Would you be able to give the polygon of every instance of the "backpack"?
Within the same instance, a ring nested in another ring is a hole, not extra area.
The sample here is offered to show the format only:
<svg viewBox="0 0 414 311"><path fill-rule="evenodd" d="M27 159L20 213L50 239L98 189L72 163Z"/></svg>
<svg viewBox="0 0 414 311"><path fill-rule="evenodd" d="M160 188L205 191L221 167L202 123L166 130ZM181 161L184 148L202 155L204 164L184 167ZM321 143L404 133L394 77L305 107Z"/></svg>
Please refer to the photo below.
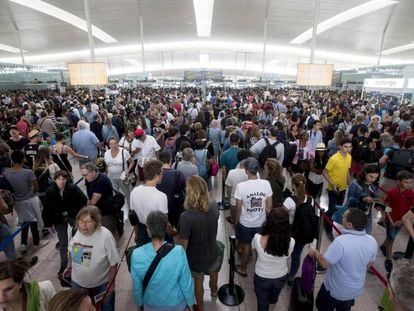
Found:
<svg viewBox="0 0 414 311"><path fill-rule="evenodd" d="M207 160L207 153L208 153L207 149L196 149L195 151L194 149L194 154L197 160L197 167L199 172L199 176L205 179L209 178L208 177Z"/></svg>
<svg viewBox="0 0 414 311"><path fill-rule="evenodd" d="M362 162L360 161L368 162L370 158L370 150L368 145L365 140L361 141L358 141L357 145L352 155L352 159L356 161L357 162Z"/></svg>
<svg viewBox="0 0 414 311"><path fill-rule="evenodd" d="M0 195L3 199L7 205L7 210L1 211L0 215L5 215L13 212L13 209L15 205L15 198L13 194L10 190L2 189L0 189Z"/></svg>
<svg viewBox="0 0 414 311"><path fill-rule="evenodd" d="M391 156L391 160L388 164L387 168L385 172L385 177L395 180L397 179L397 175L399 171L406 170L413 173L414 159L414 151L405 149L401 149L399 150L391 151L387 156Z"/></svg>
<svg viewBox="0 0 414 311"><path fill-rule="evenodd" d="M299 204L296 209L292 226L292 236L297 243L304 244L311 243L314 239L318 237L319 218L320 217L316 216L312 197L308 196L306 202ZM297 201L297 197L292 197L295 202Z"/></svg>
<svg viewBox="0 0 414 311"><path fill-rule="evenodd" d="M176 138L174 137L170 137L168 138L167 138L164 144L163 151L167 152L171 155L173 155L175 151L176 147Z"/></svg>
<svg viewBox="0 0 414 311"><path fill-rule="evenodd" d="M310 116L307 121L307 124L306 125L308 130L311 130L313 127L314 121L315 121L313 117L311 116Z"/></svg>
<svg viewBox="0 0 414 311"><path fill-rule="evenodd" d="M264 165L265 163L268 158L276 158L277 154L275 147L280 142L276 141L275 143L271 144L270 143L268 139L269 138L264 138L266 145L261 152L258 159L259 164L261 168L264 168Z"/></svg>
<svg viewBox="0 0 414 311"><path fill-rule="evenodd" d="M296 154L297 149L297 145L293 143L294 144L292 144L287 141L286 141L282 144L284 144L284 159L282 164L282 168L283 167L287 168L291 166L293 160Z"/></svg>

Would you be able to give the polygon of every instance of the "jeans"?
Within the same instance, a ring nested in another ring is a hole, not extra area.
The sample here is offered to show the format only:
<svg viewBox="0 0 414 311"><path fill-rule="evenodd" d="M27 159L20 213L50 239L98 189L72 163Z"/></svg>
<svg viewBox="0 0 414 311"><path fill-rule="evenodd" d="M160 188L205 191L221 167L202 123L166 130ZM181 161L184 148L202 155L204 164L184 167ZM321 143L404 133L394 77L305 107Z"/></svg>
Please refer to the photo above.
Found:
<svg viewBox="0 0 414 311"><path fill-rule="evenodd" d="M74 219L69 219L69 222L65 222L59 223L54 225L56 230L59 243L59 247L60 257L61 263L59 272L63 272L66 267L68 263L68 239L69 241L68 234L68 224L70 224L73 229L74 225ZM73 230L72 228L72 232L73 234Z"/></svg>
<svg viewBox="0 0 414 311"><path fill-rule="evenodd" d="M344 301L338 300L334 298L330 295L330 292L326 290L326 289L323 283L322 285L316 299L315 305L316 305L317 310L322 311L335 311L333 310L342 311L349 311L354 304L355 300L353 299Z"/></svg>
<svg viewBox="0 0 414 311"><path fill-rule="evenodd" d="M17 255L14 244L14 240L12 240L0 251L4 251L8 261L16 259ZM12 233L8 225L2 221L0 221L0 241L2 242L8 237L12 235Z"/></svg>
<svg viewBox="0 0 414 311"><path fill-rule="evenodd" d="M101 309L99 310L106 311L114 311L115 309L115 291L110 291L107 295ZM95 296L104 292L108 284L108 282L93 288L86 288L91 299L94 304L95 304ZM72 289L74 289L85 288L78 284L72 281Z"/></svg>
<svg viewBox="0 0 414 311"><path fill-rule="evenodd" d="M289 274L291 278L295 277L300 265L301 254L305 245L306 244L295 243L295 245L293 251L291 255L291 265L290 272Z"/></svg>
<svg viewBox="0 0 414 311"><path fill-rule="evenodd" d="M288 278L288 274L280 278L270 279L261 277L255 274L254 277L254 286L257 299L257 311L265 311L269 310L269 304L275 304L278 300L279 295L282 289Z"/></svg>
<svg viewBox="0 0 414 311"><path fill-rule="evenodd" d="M335 191L328 190L328 198L329 202L328 205L328 210L326 214L330 219L336 210L336 205L342 205L344 201L346 192L346 190L340 191L339 193L333 192ZM324 221L324 226L327 233L332 233L332 229L331 225Z"/></svg>
<svg viewBox="0 0 414 311"><path fill-rule="evenodd" d="M27 226L22 230L21 237L21 244L27 246L28 241L28 237L29 227L30 227L33 239L33 245L35 245L35 246L39 245L40 239L39 232L37 226L37 222L30 222L29 226ZM23 226L25 223L22 224L22 225Z"/></svg>

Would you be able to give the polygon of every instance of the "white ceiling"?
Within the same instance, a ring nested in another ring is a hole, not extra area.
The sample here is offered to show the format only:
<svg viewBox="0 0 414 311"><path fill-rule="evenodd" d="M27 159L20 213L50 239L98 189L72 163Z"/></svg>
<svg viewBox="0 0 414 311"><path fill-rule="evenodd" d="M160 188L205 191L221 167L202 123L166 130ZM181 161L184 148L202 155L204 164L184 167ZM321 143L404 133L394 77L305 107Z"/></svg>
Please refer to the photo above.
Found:
<svg viewBox="0 0 414 311"><path fill-rule="evenodd" d="M95 38L94 43L96 49L97 61L106 61L111 72L142 71L140 24L139 18L143 17L143 25L146 71L159 71L162 67L162 54L164 58L164 69L194 68L199 67L199 53L209 54L209 62L202 67L222 67L228 70L235 69L252 71L261 72L265 16L268 16L265 73L286 71L293 74L297 62L309 62L310 40L300 45L290 44L291 40L313 26L315 4L313 0L242 0L215 0L210 38L198 38L193 4L192 0L89 0L92 24L115 38L119 42L107 44ZM25 52L26 63L65 66L68 61L89 61L87 33L73 26L53 17L7 0L0 0L0 44L19 47L17 29L19 29L22 46ZM316 61L322 63L335 63L335 69L376 65L382 33L392 5L341 24L317 36ZM412 42L414 0L401 0L395 6L384 41L384 50ZM319 23L369 0L320 0ZM83 1L44 0L49 3L85 20ZM383 64L414 62L414 49L383 57ZM0 62L21 62L19 55L0 50ZM134 59L136 64L131 66L130 59Z"/></svg>

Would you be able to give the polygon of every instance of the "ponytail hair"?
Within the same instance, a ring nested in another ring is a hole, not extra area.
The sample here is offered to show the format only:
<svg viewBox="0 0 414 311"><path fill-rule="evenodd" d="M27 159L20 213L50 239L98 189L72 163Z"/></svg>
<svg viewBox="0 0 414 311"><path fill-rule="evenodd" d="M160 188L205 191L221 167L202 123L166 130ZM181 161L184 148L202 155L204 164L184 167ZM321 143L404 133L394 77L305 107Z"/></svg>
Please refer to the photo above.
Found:
<svg viewBox="0 0 414 311"><path fill-rule="evenodd" d="M291 180L292 186L295 186L295 194L297 198L296 204L300 204L300 203L304 202L304 201L306 197L306 177L301 174L298 173L293 175Z"/></svg>

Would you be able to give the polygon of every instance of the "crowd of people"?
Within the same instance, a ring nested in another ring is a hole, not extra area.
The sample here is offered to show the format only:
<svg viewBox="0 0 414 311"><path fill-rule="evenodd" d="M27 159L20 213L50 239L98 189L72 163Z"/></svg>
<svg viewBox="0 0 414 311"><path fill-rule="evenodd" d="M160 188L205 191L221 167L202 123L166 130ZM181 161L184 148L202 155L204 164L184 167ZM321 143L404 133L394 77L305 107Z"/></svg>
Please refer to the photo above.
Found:
<svg viewBox="0 0 414 311"><path fill-rule="evenodd" d="M392 98L361 98L358 92L249 89L210 89L205 97L196 89L164 89L138 88L118 90L118 95L105 96L104 91L70 90L65 94L49 91L8 91L1 94L0 193L1 216L0 241L6 241L12 232L7 222L8 214L14 210L22 230L18 253L13 240L2 247L8 260L0 265L0 308L8 310L25 304L27 310L93 310L95 305L107 310L115 310L115 280L120 258L117 247L124 230L124 212L128 212L129 219L134 228L136 247L130 251L129 261L135 303L145 310L204 310L204 276L208 274L211 297L217 297L218 276L223 260L224 245L217 239L219 211L211 191L217 184L217 175L223 178L223 203L230 206L230 216L225 219L234 227L237 243L238 263L234 269L240 277L247 277L253 249L255 254L254 285L258 310L267 310L276 303L283 286L294 284L305 246L321 236L317 207L326 188L328 200L326 214L342 231L342 235L335 236L330 222L324 220L323 227L331 243L324 253L313 249L308 252L327 271L316 299L317 310L349 310L363 291L367 272L380 251L385 257L384 266L390 278L388 295L397 309L412 310L414 293L409 285L413 281L414 195L414 108L406 103L398 103ZM29 228L34 250L50 241L42 238L48 231L57 232L61 266L56 274L63 285L73 289L57 293L51 284L25 280L25 274L37 261L37 257L21 259L30 247ZM393 259L393 244L403 226L410 235L404 259ZM374 226L385 226L386 238L379 246L372 234ZM78 165L86 190L82 190L72 165Z"/></svg>

